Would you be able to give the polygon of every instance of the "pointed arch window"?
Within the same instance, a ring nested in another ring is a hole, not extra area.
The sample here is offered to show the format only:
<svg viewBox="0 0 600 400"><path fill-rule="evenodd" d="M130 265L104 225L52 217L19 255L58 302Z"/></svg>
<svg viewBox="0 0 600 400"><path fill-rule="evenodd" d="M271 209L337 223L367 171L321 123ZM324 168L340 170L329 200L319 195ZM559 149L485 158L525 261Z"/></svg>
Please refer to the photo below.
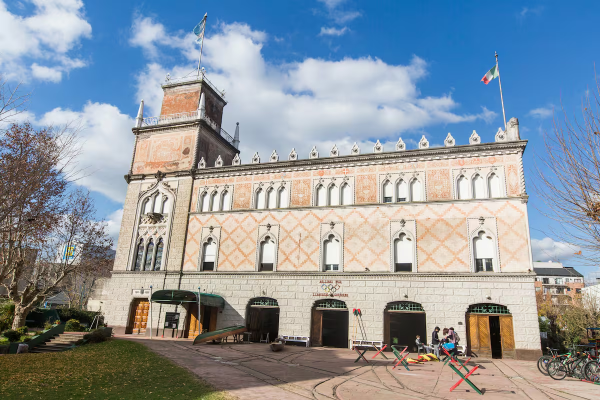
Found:
<svg viewBox="0 0 600 400"><path fill-rule="evenodd" d="M141 237L137 245L135 262L134 267L134 271L141 271L142 269L143 258L144 250L144 242L142 238Z"/></svg>
<svg viewBox="0 0 600 400"><path fill-rule="evenodd" d="M462 175L458 178L457 183L457 187L458 199L468 199L470 198L469 187L469 183L467 178L463 175Z"/></svg>
<svg viewBox="0 0 600 400"><path fill-rule="evenodd" d="M260 245L260 260L259 271L274 271L275 255L275 244L273 240L270 236L266 236Z"/></svg>
<svg viewBox="0 0 600 400"><path fill-rule="evenodd" d="M148 271L152 269L152 261L154 250L154 243L152 239L150 239L146 249L145 259L144 266L143 270L145 271L149 270Z"/></svg>
<svg viewBox="0 0 600 400"><path fill-rule="evenodd" d="M492 272L495 270L496 258L495 245L493 237L482 229L473 240L473 246L475 265L475 272Z"/></svg>
<svg viewBox="0 0 600 400"><path fill-rule="evenodd" d="M168 214L170 211L172 202L171 201L170 197L165 197L165 200L163 201L162 208L162 213L164 214Z"/></svg>
<svg viewBox="0 0 600 400"><path fill-rule="evenodd" d="M226 190L222 192L221 197L221 209L222 211L226 211L230 210L230 195L229 191Z"/></svg>
<svg viewBox="0 0 600 400"><path fill-rule="evenodd" d="M473 179L472 184L473 198L477 199L481 199L485 198L485 183L483 177L482 177L478 174L476 174Z"/></svg>
<svg viewBox="0 0 600 400"><path fill-rule="evenodd" d="M152 199L153 198L149 197L145 200L143 210L144 208L144 214L147 214L152 212Z"/></svg>
<svg viewBox="0 0 600 400"><path fill-rule="evenodd" d="M412 240L409 236L402 232L394 241L394 272L413 272L414 254L414 244Z"/></svg>
<svg viewBox="0 0 600 400"><path fill-rule="evenodd" d="M217 248L216 244L211 237L203 244L203 250L202 271L213 271L215 268L216 252Z"/></svg>
<svg viewBox="0 0 600 400"><path fill-rule="evenodd" d="M340 205L340 194L338 186L334 184L331 184L328 189L329 205L334 206Z"/></svg>
<svg viewBox="0 0 600 400"><path fill-rule="evenodd" d="M352 191L350 185L347 183L342 183L341 188L340 187L342 204L345 205L351 205L352 203Z"/></svg>
<svg viewBox="0 0 600 400"><path fill-rule="evenodd" d="M163 199L161 194L159 193L157 193L153 198L154 205L152 206L154 207L153 212L158 213L162 213Z"/></svg>
<svg viewBox="0 0 600 400"><path fill-rule="evenodd" d="M421 182L417 179L413 179L410 184L410 200L414 202L421 201L423 201L422 194L422 186Z"/></svg>
<svg viewBox="0 0 600 400"><path fill-rule="evenodd" d="M277 194L274 188L269 188L267 191L267 208L272 209L278 208L277 207Z"/></svg>
<svg viewBox="0 0 600 400"><path fill-rule="evenodd" d="M259 188L256 193L256 209L265 209L266 200L265 197L265 191L261 188Z"/></svg>
<svg viewBox="0 0 600 400"><path fill-rule="evenodd" d="M288 191L287 190L285 186L283 186L279 189L278 194L278 200L279 208L285 208L289 207Z"/></svg>
<svg viewBox="0 0 600 400"><path fill-rule="evenodd" d="M327 204L327 192L324 186L320 184L317 188L316 193L316 202L317 206L326 206Z"/></svg>
<svg viewBox="0 0 600 400"><path fill-rule="evenodd" d="M155 271L160 271L163 257L164 245L162 237L158 240L156 254L153 269Z"/></svg>
<svg viewBox="0 0 600 400"><path fill-rule="evenodd" d="M397 194L397 202L405 202L409 201L408 191L408 187L407 183L403 180L401 179L397 184L396 192Z"/></svg>
<svg viewBox="0 0 600 400"><path fill-rule="evenodd" d="M339 239L335 235L331 234L324 242L323 263L325 271L340 271L341 248L341 244Z"/></svg>
<svg viewBox="0 0 600 400"><path fill-rule="evenodd" d="M212 193L211 198L211 211L219 211L219 195L216 191Z"/></svg>
<svg viewBox="0 0 600 400"><path fill-rule="evenodd" d="M208 212L210 209L210 205L209 196L208 192L203 192L200 198L200 210L203 212Z"/></svg>
<svg viewBox="0 0 600 400"><path fill-rule="evenodd" d="M500 178L494 173L492 173L488 178L488 189L489 197L492 198L497 198L502 197L501 190L500 182Z"/></svg>
<svg viewBox="0 0 600 400"><path fill-rule="evenodd" d="M394 195L393 190L393 186L391 182L386 180L384 183L383 188L383 202L385 203L389 203L393 202Z"/></svg>

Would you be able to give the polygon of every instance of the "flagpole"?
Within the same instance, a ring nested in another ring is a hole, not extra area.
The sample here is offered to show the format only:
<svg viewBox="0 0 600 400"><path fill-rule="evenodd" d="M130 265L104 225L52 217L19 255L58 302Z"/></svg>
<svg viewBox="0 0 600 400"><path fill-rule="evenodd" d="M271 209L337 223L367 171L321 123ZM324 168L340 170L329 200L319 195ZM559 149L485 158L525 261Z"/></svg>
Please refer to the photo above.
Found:
<svg viewBox="0 0 600 400"><path fill-rule="evenodd" d="M503 115L504 120L505 130L506 132L507 127L505 111L504 105L503 98L502 90L501 81L498 63L498 55L496 51L495 53L496 65L496 69L498 73L499 86L500 90L501 99Z"/></svg>
<svg viewBox="0 0 600 400"><path fill-rule="evenodd" d="M199 58L198 66L197 71L197 77L201 76L200 75L200 72L202 55L203 47L204 33L206 25L207 13L205 13L203 20L204 21L203 28L202 36L200 53Z"/></svg>

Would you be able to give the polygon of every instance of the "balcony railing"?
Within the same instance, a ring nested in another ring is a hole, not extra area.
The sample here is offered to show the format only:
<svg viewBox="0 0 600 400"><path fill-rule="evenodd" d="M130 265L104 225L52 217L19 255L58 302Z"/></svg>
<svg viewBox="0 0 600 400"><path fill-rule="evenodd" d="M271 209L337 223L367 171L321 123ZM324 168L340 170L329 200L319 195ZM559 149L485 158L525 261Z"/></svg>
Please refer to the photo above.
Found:
<svg viewBox="0 0 600 400"><path fill-rule="evenodd" d="M218 89L212 82L208 80L203 72L199 76L195 73L189 75L184 77L174 78L167 76L167 79L165 80L165 84L176 84L181 83L192 82L196 81L205 82L210 87L217 93L221 95L221 97L225 98L225 92Z"/></svg>
<svg viewBox="0 0 600 400"><path fill-rule="evenodd" d="M199 120L203 120L224 138L228 142L232 145L234 139L223 129L215 122L206 115L202 115L197 111L191 111L193 112L180 113L150 117L143 118L141 125L141 127L156 126L173 123L192 121Z"/></svg>

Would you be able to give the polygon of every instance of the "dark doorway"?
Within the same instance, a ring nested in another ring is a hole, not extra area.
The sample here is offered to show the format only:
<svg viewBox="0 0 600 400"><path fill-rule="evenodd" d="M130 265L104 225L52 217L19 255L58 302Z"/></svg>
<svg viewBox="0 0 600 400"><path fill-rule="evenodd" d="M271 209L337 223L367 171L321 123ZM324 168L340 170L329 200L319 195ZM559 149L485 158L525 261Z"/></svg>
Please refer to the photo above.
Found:
<svg viewBox="0 0 600 400"><path fill-rule="evenodd" d="M389 352L391 349L391 345L404 347L408 346L409 352L417 352L417 347L415 341L418 334L421 342L429 344L426 328L426 314L419 303L407 302L394 302L388 304L384 313L384 343L388 345Z"/></svg>
<svg viewBox="0 0 600 400"><path fill-rule="evenodd" d="M312 311L311 326L311 345L315 347L324 346L342 348L348 348L349 344L348 329L349 331L349 314L345 302L332 299L317 301L313 307Z"/></svg>
<svg viewBox="0 0 600 400"><path fill-rule="evenodd" d="M492 354L492 358L496 358L501 359L502 357L502 345L500 325L500 316L489 316L490 336L491 348Z"/></svg>
<svg viewBox="0 0 600 400"><path fill-rule="evenodd" d="M270 342L274 341L278 336L279 317L280 311L277 300L269 298L254 298L256 299L251 299L247 307L246 316L246 324L247 328L250 333L250 341L255 342L259 342L262 340L266 340Z"/></svg>

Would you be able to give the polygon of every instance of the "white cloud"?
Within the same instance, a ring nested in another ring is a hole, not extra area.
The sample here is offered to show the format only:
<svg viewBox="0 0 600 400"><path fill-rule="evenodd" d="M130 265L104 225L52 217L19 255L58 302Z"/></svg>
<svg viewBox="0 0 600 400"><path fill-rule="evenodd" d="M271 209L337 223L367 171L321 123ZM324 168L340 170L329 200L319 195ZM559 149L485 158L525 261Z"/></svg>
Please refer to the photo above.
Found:
<svg viewBox="0 0 600 400"><path fill-rule="evenodd" d="M540 15L544 8L543 6L539 6L537 7L531 8L527 7L523 7L519 13L517 13L517 19L521 20L522 21L530 15Z"/></svg>
<svg viewBox="0 0 600 400"><path fill-rule="evenodd" d="M320 30L319 36L341 36L350 30L346 27L344 27L340 29L338 29L334 27L327 28L323 27L321 27L321 32Z"/></svg>
<svg viewBox="0 0 600 400"><path fill-rule="evenodd" d="M41 66L34 62L31 66L31 71L33 77L41 80L55 82L59 82L62 78L62 73L59 69L55 68L50 68L45 66Z"/></svg>
<svg viewBox="0 0 600 400"><path fill-rule="evenodd" d="M450 94L422 97L416 84L427 75L427 62L416 56L406 65L393 65L376 58L346 58L335 61L310 58L290 63L268 63L261 52L268 38L264 32L254 31L247 24L221 24L219 31L205 39L203 64L208 70L207 77L220 89L226 89L228 103L224 113L223 128L233 133L235 122L240 121L242 159L247 163L256 150L265 159L275 147L283 159L294 146L302 158L306 158L313 145L317 145L322 154L327 154L335 142L342 154L348 154L353 143L358 142L364 152L371 152L374 139L389 143L385 148L391 150L401 134L406 142L410 134L429 126L478 120L488 121L496 114L484 108L480 114L459 114L454 111L459 107ZM144 98L148 115L159 114L162 97L161 85L168 71L174 77L186 75L193 67L193 63L171 67L152 61L138 77L138 99Z"/></svg>
<svg viewBox="0 0 600 400"><path fill-rule="evenodd" d="M116 247L120 231L121 223L123 215L123 208L122 208L115 211L108 215L106 220L107 224L107 232L109 236L113 239L114 247Z"/></svg>
<svg viewBox="0 0 600 400"><path fill-rule="evenodd" d="M344 24L349 22L363 15L360 12L351 10L344 10L340 7L347 1L345 0L318 0L324 4L326 8L328 13L328 17L335 22L339 24Z"/></svg>
<svg viewBox="0 0 600 400"><path fill-rule="evenodd" d="M557 262L564 261L574 256L578 252L580 251L580 247L563 242L556 241L546 236L545 238L540 240L536 239L532 239L531 241L533 257L533 261L553 261Z"/></svg>
<svg viewBox="0 0 600 400"><path fill-rule="evenodd" d="M527 114L532 117L542 119L550 117L553 115L553 108L547 107L548 108L541 107L539 108L533 109Z"/></svg>
<svg viewBox="0 0 600 400"><path fill-rule="evenodd" d="M31 77L54 82L59 82L63 72L68 73L71 69L83 67L86 63L76 58L72 58L70 54L79 44L82 38L90 38L92 29L91 25L86 21L81 0L27 0L33 4L33 14L26 16L21 16L11 13L4 1L0 0L0 67L7 79L26 80ZM30 69L25 65L34 60Z"/></svg>
<svg viewBox="0 0 600 400"><path fill-rule="evenodd" d="M130 130L134 125L134 119L120 112L118 108L108 104L87 102L81 111L73 111L69 109L57 108L46 113L38 122L42 125L64 125L70 123L80 127L80 136L82 140L82 152L78 159L80 168L84 169L82 177L76 183L89 189L105 195L111 199L119 202L123 201L127 185L123 178L129 169L133 149L134 137Z"/></svg>

